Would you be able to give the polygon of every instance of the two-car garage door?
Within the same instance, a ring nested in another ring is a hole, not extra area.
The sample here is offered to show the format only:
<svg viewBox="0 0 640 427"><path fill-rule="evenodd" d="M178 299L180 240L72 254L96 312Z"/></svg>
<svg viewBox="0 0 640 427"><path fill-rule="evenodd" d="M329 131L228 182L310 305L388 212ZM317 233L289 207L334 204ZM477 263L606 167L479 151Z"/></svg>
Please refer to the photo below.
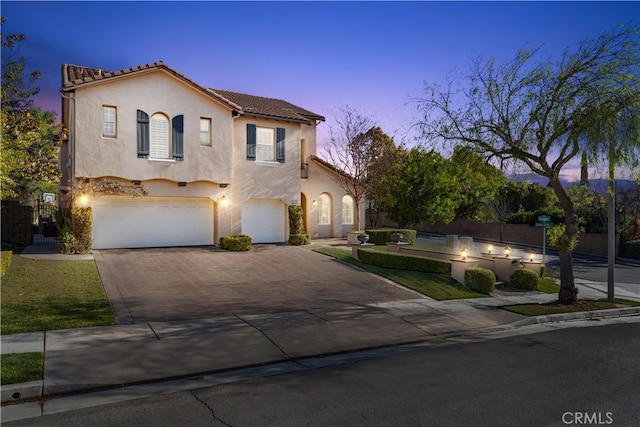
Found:
<svg viewBox="0 0 640 427"><path fill-rule="evenodd" d="M142 197L138 198L124 197L102 197L93 202L93 247L97 249L203 245L213 245L214 228L213 202L207 198Z"/></svg>

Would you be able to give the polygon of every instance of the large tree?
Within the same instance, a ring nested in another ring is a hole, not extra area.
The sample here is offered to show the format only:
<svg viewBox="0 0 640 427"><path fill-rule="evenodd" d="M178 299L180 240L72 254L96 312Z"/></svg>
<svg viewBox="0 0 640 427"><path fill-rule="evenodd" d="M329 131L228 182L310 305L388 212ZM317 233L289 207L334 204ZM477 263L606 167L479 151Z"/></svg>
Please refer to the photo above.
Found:
<svg viewBox="0 0 640 427"><path fill-rule="evenodd" d="M26 202L30 202L30 196L43 190L48 191L55 187L59 174L57 166L57 147L56 142L60 137L60 126L55 123L55 113L47 112L33 106L33 97L39 90L34 85L40 73L36 71L26 73L25 58L17 56L19 45L26 37L22 34L1 34L2 53L1 116L2 129L0 158L2 163L0 195L3 199L9 197L17 197Z"/></svg>
<svg viewBox="0 0 640 427"><path fill-rule="evenodd" d="M410 227L421 223L450 222L455 216L455 211L463 198L452 164L449 160L443 157L435 150L427 151L420 147L415 147L409 150L402 149L398 150L397 163L387 176L384 188L379 189L379 195L387 218L397 223L399 227Z"/></svg>
<svg viewBox="0 0 640 427"><path fill-rule="evenodd" d="M329 146L325 148L325 154L328 159L340 172L335 175L335 179L342 187L346 193L354 199L355 221L356 227L360 227L360 207L365 197L370 193L371 189L379 175L389 167L396 149L393 140L378 127L370 117L365 116L348 106L340 107L340 113L330 131Z"/></svg>
<svg viewBox="0 0 640 427"><path fill-rule="evenodd" d="M574 51L566 50L556 62L545 59L535 63L537 50L520 50L512 60L499 64L493 59L479 59L474 61L469 75L452 78L444 88L432 85L426 85L425 97L419 103L425 118L421 123L425 136L449 142L472 145L487 154L504 161L512 161L526 165L531 171L549 179L549 184L557 197L565 217L560 238L556 239L559 252L561 285L558 298L561 303L572 303L578 298L574 280L572 250L577 242L579 227L574 205L560 179L561 170L581 153L580 144L587 134L590 126L605 114L636 101L640 87L640 75L638 71L638 40L634 29L617 28L594 39L583 40ZM625 81L624 87L610 83L614 81ZM455 83L465 83L460 88Z"/></svg>

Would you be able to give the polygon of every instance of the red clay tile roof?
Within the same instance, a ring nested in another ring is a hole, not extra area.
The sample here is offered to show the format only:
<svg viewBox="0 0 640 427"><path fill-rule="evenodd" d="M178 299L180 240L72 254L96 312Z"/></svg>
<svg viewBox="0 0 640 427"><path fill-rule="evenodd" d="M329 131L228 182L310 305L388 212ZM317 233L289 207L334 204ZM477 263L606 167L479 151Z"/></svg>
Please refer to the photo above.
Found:
<svg viewBox="0 0 640 427"><path fill-rule="evenodd" d="M159 69L166 71L202 92L241 114L305 123L311 123L316 120L325 121L324 117L282 100L262 97L222 90L216 90L204 87L161 61L112 72L108 71L69 64L62 64L62 91L69 91L86 84L90 84L104 80L146 71Z"/></svg>
<svg viewBox="0 0 640 427"><path fill-rule="evenodd" d="M285 119L306 123L310 121L320 120L325 121L324 117L283 100L263 97L240 93L217 89L211 89L211 90L229 100L241 106L245 114L268 118Z"/></svg>

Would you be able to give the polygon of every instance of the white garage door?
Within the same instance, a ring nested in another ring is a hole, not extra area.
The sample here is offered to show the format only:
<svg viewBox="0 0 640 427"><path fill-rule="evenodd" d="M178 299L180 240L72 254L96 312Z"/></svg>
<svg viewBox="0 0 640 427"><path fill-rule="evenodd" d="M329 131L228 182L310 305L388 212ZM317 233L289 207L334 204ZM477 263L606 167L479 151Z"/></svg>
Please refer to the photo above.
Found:
<svg viewBox="0 0 640 427"><path fill-rule="evenodd" d="M242 211L242 233L251 237L253 243L277 243L284 242L285 224L284 203L278 200L265 200L251 200L244 204Z"/></svg>
<svg viewBox="0 0 640 427"><path fill-rule="evenodd" d="M213 244L213 203L208 198L128 197L102 197L93 202L93 248L98 249L178 246L209 245Z"/></svg>

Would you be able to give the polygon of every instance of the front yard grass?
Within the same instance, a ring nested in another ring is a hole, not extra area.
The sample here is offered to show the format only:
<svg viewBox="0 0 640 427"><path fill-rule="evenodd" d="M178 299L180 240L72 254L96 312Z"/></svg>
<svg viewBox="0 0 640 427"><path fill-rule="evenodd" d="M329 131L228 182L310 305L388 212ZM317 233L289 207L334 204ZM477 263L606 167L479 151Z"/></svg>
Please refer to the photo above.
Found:
<svg viewBox="0 0 640 427"><path fill-rule="evenodd" d="M0 358L1 368L0 380L2 385L41 380L43 372L43 353L38 352L28 353L4 354Z"/></svg>
<svg viewBox="0 0 640 427"><path fill-rule="evenodd" d="M446 274L426 273L405 270L387 269L373 266L365 264L353 258L350 250L335 248L320 248L313 251L321 253L351 264L378 275L437 300L444 300L487 297L486 295L474 292L468 289Z"/></svg>
<svg viewBox="0 0 640 427"><path fill-rule="evenodd" d="M28 259L14 254L9 268L2 280L1 287L2 300L0 306L0 334L6 334L115 324L115 319L103 287L94 261L68 261Z"/></svg>
<svg viewBox="0 0 640 427"><path fill-rule="evenodd" d="M579 300L572 304L562 304L555 302L540 304L526 304L507 306L501 308L511 312L528 316L538 316L567 313L603 310L617 308L621 306L636 306L640 304L635 301L616 299L614 303L611 303L606 300Z"/></svg>

